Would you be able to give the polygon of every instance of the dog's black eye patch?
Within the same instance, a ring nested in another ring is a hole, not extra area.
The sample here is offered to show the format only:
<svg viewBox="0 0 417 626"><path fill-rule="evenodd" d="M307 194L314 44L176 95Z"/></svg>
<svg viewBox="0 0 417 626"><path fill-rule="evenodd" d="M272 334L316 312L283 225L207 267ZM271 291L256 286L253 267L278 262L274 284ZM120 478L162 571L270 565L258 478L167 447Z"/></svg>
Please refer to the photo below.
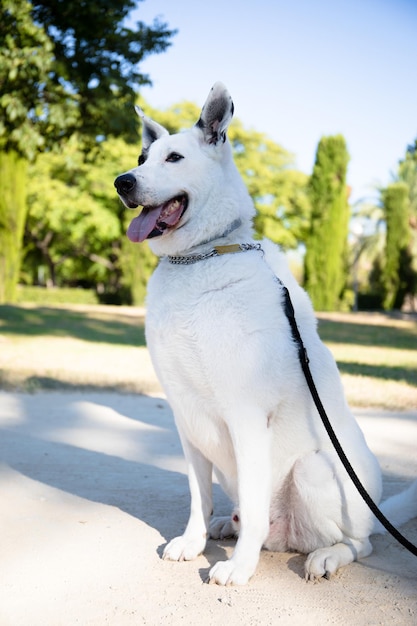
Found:
<svg viewBox="0 0 417 626"><path fill-rule="evenodd" d="M166 161L167 162L171 163L175 163L179 161L184 158L183 156L178 153L174 152L172 152L167 156Z"/></svg>
<svg viewBox="0 0 417 626"><path fill-rule="evenodd" d="M143 154L143 153L139 155L138 160L138 166L141 166L145 161L146 160L144 155Z"/></svg>

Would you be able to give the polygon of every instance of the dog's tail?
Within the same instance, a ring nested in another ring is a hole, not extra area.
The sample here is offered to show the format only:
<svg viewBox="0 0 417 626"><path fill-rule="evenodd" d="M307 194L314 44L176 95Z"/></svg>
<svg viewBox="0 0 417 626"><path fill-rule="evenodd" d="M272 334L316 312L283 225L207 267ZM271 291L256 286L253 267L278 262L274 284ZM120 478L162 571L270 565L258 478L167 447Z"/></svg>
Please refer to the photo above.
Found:
<svg viewBox="0 0 417 626"><path fill-rule="evenodd" d="M417 479L404 491L390 497L385 501L380 504L380 509L393 526L398 527L417 516ZM379 520L375 519L373 534L382 534L387 532L383 525Z"/></svg>

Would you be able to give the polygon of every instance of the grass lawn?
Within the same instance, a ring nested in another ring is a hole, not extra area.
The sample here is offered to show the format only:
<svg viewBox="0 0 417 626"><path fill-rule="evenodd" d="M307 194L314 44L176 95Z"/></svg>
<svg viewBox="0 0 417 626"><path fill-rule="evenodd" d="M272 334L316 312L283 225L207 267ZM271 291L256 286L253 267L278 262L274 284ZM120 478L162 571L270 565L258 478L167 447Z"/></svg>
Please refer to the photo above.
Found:
<svg viewBox="0 0 417 626"><path fill-rule="evenodd" d="M140 393L157 392L159 386L154 374L145 344L144 329L144 310L140 308L80 305L45 306L33 305L0 306L0 388L33 391L41 389L98 389ZM359 313L355 314L318 314L320 335L333 353L339 365L348 399L352 406L370 406L394 410L417 409L417 318L410 316L395 316Z"/></svg>
<svg viewBox="0 0 417 626"><path fill-rule="evenodd" d="M353 406L369 406L396 410L417 409L417 317L412 315L393 315L378 313L357 313L333 314L318 313L320 336L333 353L341 373L348 401Z"/></svg>
<svg viewBox="0 0 417 626"><path fill-rule="evenodd" d="M155 377L145 345L144 326L144 309L93 305L70 305L54 306L20 305L16 306L0 306L0 388L33 391L44 389L58 389L113 390L143 393L158 391L160 387Z"/></svg>

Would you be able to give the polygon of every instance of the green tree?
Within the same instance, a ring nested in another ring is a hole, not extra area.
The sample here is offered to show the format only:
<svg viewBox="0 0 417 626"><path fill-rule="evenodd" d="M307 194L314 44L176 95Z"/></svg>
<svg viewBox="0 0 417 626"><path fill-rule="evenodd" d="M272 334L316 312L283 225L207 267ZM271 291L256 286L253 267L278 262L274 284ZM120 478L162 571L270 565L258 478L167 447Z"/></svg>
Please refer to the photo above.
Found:
<svg viewBox="0 0 417 626"><path fill-rule="evenodd" d="M410 267L408 273L408 294L415 298L417 291L417 138L413 144L408 146L405 157L399 164L398 176L398 180L404 182L408 188L409 210L410 244L409 249L411 258Z"/></svg>
<svg viewBox="0 0 417 626"><path fill-rule="evenodd" d="M14 301L20 266L20 253L23 228L26 216L26 179L27 159L32 157L44 142L42 134L36 127L37 95L41 103L44 96L44 86L48 80L48 73L52 66L52 45L42 27L34 24L31 17L29 3L22 0L4 0L2 18L0 22L0 38L2 45L0 52L0 186L2 190L0 205L0 302ZM33 84L39 85L36 96L31 88Z"/></svg>
<svg viewBox="0 0 417 626"><path fill-rule="evenodd" d="M129 169L137 158L138 148L121 139L111 138L103 142L94 162L86 162L77 136L73 135L67 143L65 151L43 153L29 166L28 189L28 216L25 230L22 279L29 284L45 283L56 286L82 286L96 289L103 302L139 304L143 302L146 280L151 272L150 261L155 266L155 260L147 246L135 246L129 242L125 234L131 216L115 195L113 181L120 172Z"/></svg>
<svg viewBox="0 0 417 626"><path fill-rule="evenodd" d="M53 44L54 61L49 78L50 89L53 93L57 87L64 86L66 99L74 101L76 117L67 123L66 134L79 133L89 147L107 136L122 136L130 142L137 141L138 120L130 114L141 85L151 84L150 77L140 72L140 63L150 54L163 52L170 44L170 39L176 31L168 29L166 24L156 19L150 27L139 20L132 29L125 24L127 16L137 5L136 0L91 0L87 2L69 2L65 0L32 0L34 21L43 26Z"/></svg>
<svg viewBox="0 0 417 626"><path fill-rule="evenodd" d="M73 3L62 0L3 0L3 12L0 24L0 40L4 43L0 51L0 150L2 154L2 166L0 170L1 189L10 183L3 178L17 161L33 159L39 150L59 148L65 139L77 133L86 158L91 158L91 151L106 137L120 135L132 142L137 135L137 123L131 111L136 95L136 87L150 82L149 77L140 73L138 65L148 54L165 50L174 31L169 31L165 24L156 21L149 27L139 21L133 29L125 26L125 18L136 3L132 0L113 0ZM20 257L21 237L18 225L25 222L25 201L14 204L13 198L19 198L28 185L23 176L26 168L22 163L19 168L19 189L13 189L9 197L13 200L1 204L0 229L0 301L13 300L18 274L18 264L6 252L12 244ZM13 221L9 216L19 210L22 214Z"/></svg>
<svg viewBox="0 0 417 626"><path fill-rule="evenodd" d="M230 128L229 137L232 144L236 164L247 186L257 211L254 223L256 231L260 237L267 237L279 244L284 249L296 248L300 242L304 240L309 221L310 205L307 193L308 176L295 169L293 165L293 155L262 133L249 129L244 128L239 119L235 119Z"/></svg>
<svg viewBox="0 0 417 626"><path fill-rule="evenodd" d="M382 272L382 282L384 290L384 298L383 305L385 309L401 308L409 288L409 284L412 277L410 243L411 239L409 224L409 188L403 181L390 184L383 192L382 197L386 223L385 261Z"/></svg>
<svg viewBox="0 0 417 626"><path fill-rule="evenodd" d="M398 180L403 182L408 185L408 190L410 214L410 224L413 229L417 231L417 138L413 144L408 146L406 152L405 158L399 163L398 174Z"/></svg>
<svg viewBox="0 0 417 626"><path fill-rule="evenodd" d="M112 248L120 237L120 223L117 213L110 173L103 171L106 163L102 157L109 152L103 147L103 153L98 154L94 167L84 159L77 136L73 135L67 142L65 152L45 152L29 167L28 200L29 209L26 224L24 246L24 268L30 281L36 282L38 267L47 268L42 273L49 284L54 286L75 283L76 280L93 285L102 282L106 284L112 282L107 270L114 268L111 262ZM126 144L118 139L119 147L125 148Z"/></svg>
<svg viewBox="0 0 417 626"><path fill-rule="evenodd" d="M0 151L0 180L3 181L0 197L0 303L9 301L13 301L20 270L20 244L23 234L24 222L26 215L26 193L25 186L27 162L15 151L4 153Z"/></svg>
<svg viewBox="0 0 417 626"><path fill-rule="evenodd" d="M337 310L342 306L343 294L347 279L347 242L349 217L348 190L346 183L346 174L349 157L343 135L322 137L318 145L315 163L309 186L309 192L311 203L311 220L306 242L305 268L305 286L317 310Z"/></svg>
<svg viewBox="0 0 417 626"><path fill-rule="evenodd" d="M355 217L365 225L362 239L360 283L361 301L366 308L401 307L406 297L411 297L411 306L417 292L417 140L407 147L405 157L399 163L397 171L393 177L394 187L378 188L379 201L362 201L355 207ZM407 242L406 230L408 229L408 241L401 251L395 234L399 229L405 236L403 241ZM393 216L390 208L392 204L397 205ZM397 219L400 224L396 224Z"/></svg>
<svg viewBox="0 0 417 626"><path fill-rule="evenodd" d="M352 208L353 229L359 228L359 232L353 232L350 244L350 262L349 269L351 277L352 286L357 289L358 299L356 303L360 309L382 309L381 269L383 264L385 244L386 227L383 208L380 202L368 199L359 200Z"/></svg>

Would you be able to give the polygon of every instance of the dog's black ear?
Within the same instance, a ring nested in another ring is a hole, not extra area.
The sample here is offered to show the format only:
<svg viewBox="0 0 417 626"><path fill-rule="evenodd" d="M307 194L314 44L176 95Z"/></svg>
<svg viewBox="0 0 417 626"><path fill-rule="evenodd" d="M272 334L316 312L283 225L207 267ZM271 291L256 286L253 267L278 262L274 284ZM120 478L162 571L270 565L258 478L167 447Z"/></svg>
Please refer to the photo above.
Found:
<svg viewBox="0 0 417 626"><path fill-rule="evenodd" d="M226 132L233 116L234 108L232 99L226 88L221 82L217 82L212 88L201 112L200 117L196 125L202 132L207 143L216 145L219 142L224 142L226 139Z"/></svg>
<svg viewBox="0 0 417 626"><path fill-rule="evenodd" d="M145 115L143 111L139 106L135 106L135 110L139 117L141 118L143 127L142 128L142 152L146 153L148 150L150 145L159 138L170 133L161 125Z"/></svg>

